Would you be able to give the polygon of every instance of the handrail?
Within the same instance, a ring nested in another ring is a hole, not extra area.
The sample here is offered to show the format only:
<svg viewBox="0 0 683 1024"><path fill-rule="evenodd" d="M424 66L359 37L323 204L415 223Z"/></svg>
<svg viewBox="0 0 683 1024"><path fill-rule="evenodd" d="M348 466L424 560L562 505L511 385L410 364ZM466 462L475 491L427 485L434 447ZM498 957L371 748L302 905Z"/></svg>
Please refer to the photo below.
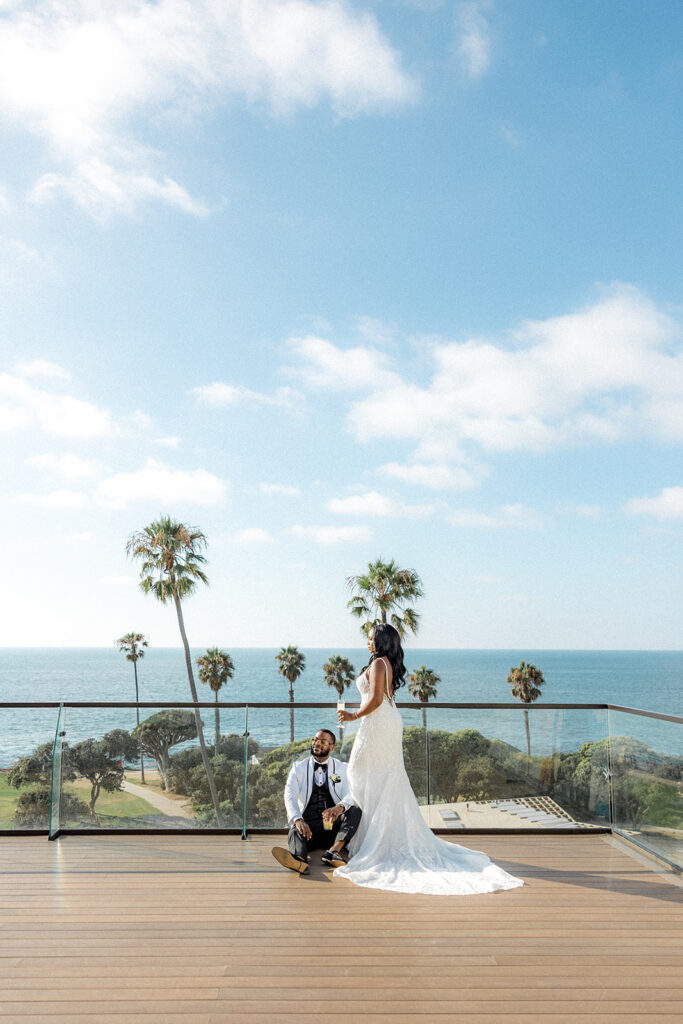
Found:
<svg viewBox="0 0 683 1024"><path fill-rule="evenodd" d="M62 707L76 709L128 709L132 708L185 709L244 709L247 705L253 709L285 709L328 708L336 705L336 701L259 702L250 701L230 702L196 702L168 701L123 702L105 701L90 702L65 700L45 702L0 702L0 712L4 709L58 709ZM474 709L503 709L516 711L591 710L610 710L683 724L683 717L667 714L605 703L542 703L526 704L519 702L398 702L396 707L415 710ZM349 706L355 706L359 701L349 701Z"/></svg>

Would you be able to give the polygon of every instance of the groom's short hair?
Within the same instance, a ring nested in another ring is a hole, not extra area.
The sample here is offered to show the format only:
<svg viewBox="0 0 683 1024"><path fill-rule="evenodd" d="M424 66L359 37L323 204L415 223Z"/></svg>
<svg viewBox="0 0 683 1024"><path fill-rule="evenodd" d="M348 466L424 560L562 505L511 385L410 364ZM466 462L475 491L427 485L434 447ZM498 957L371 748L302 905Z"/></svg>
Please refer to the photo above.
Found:
<svg viewBox="0 0 683 1024"><path fill-rule="evenodd" d="M335 745L336 743L336 735L330 730L326 728L321 728L318 732L325 733L331 737L332 744Z"/></svg>

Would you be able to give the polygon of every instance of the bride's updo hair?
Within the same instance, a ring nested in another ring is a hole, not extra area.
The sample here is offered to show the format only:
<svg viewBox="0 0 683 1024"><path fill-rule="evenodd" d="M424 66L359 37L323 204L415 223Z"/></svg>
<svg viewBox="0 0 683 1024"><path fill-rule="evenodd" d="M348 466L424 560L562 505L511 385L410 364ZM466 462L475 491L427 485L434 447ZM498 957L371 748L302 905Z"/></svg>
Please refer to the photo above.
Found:
<svg viewBox="0 0 683 1024"><path fill-rule="evenodd" d="M392 684L394 693L403 684L406 673L400 636L397 630L392 625L385 623L377 623L373 628L373 640L375 651L372 655L368 667L376 658L387 657L392 667Z"/></svg>

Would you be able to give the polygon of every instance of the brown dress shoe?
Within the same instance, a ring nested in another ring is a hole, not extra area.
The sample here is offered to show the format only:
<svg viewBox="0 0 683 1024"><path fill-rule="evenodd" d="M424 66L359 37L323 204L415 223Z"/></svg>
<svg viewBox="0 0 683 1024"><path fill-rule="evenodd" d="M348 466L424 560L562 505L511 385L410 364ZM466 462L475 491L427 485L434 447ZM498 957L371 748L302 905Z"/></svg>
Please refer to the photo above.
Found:
<svg viewBox="0 0 683 1024"><path fill-rule="evenodd" d="M308 873L309 869L308 863L296 857L287 849L279 847L274 847L271 852L274 857L282 866L290 869L302 874Z"/></svg>

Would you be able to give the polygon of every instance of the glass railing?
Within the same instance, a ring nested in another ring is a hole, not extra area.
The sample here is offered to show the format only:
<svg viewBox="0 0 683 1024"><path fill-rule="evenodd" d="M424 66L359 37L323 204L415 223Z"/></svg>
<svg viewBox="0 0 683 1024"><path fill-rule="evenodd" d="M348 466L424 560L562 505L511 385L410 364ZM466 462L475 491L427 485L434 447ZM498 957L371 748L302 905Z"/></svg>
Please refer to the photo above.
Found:
<svg viewBox="0 0 683 1024"><path fill-rule="evenodd" d="M609 707L612 798L612 826L614 831L661 857L674 866L683 867L683 751L681 718Z"/></svg>
<svg viewBox="0 0 683 1024"><path fill-rule="evenodd" d="M309 756L311 737L320 728L331 729L338 737L333 757L348 762L357 726L352 722L340 733L333 703L214 704L65 703L0 705L0 831L41 830L53 836L74 831L133 830L226 830L240 834L286 827L283 790L291 762ZM426 821L438 831L567 831L614 830L676 865L683 865L683 761L680 754L683 719L599 705L439 704L399 704L404 726L403 743L406 770Z"/></svg>

